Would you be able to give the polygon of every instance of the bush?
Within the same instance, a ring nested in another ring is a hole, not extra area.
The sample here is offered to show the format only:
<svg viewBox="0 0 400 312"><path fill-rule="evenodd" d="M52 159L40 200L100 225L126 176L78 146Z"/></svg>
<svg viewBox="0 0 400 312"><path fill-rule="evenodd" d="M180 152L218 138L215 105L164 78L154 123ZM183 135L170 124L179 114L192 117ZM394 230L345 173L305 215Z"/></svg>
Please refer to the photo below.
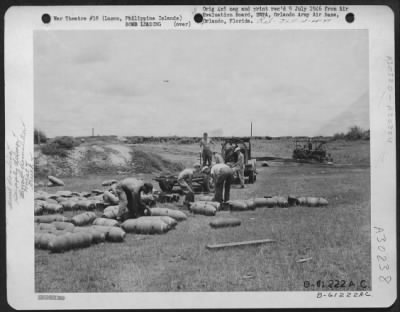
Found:
<svg viewBox="0 0 400 312"><path fill-rule="evenodd" d="M354 126L352 127L351 127L345 136L347 140L357 140L362 139L364 131L359 127L358 126Z"/></svg>
<svg viewBox="0 0 400 312"><path fill-rule="evenodd" d="M54 139L53 143L57 144L60 148L67 149L71 149L76 146L79 145L78 141L75 141L73 137L65 136L61 137L58 137Z"/></svg>
<svg viewBox="0 0 400 312"><path fill-rule="evenodd" d="M47 142L47 137L44 132L40 130L35 128L34 131L34 144L45 143Z"/></svg>
<svg viewBox="0 0 400 312"><path fill-rule="evenodd" d="M368 130L364 132L363 135L362 139L365 140L370 140L370 130Z"/></svg>
<svg viewBox="0 0 400 312"><path fill-rule="evenodd" d="M194 138L180 138L176 140L176 143L179 144L190 144L197 143L198 140L196 138L192 139Z"/></svg>
<svg viewBox="0 0 400 312"><path fill-rule="evenodd" d="M43 154L48 155L55 156L66 157L68 154L68 150L64 148L60 148L59 145L53 142L42 146L41 150Z"/></svg>
<svg viewBox="0 0 400 312"><path fill-rule="evenodd" d="M68 156L68 150L70 150L79 145L79 142L73 139L75 138L72 137L64 136L62 137L58 137L56 138L51 142L43 146L41 150L43 154L48 155L64 157Z"/></svg>
<svg viewBox="0 0 400 312"><path fill-rule="evenodd" d="M342 133L344 132L334 134L333 137L334 140L351 140L349 141L356 140L369 140L370 138L370 130L365 131L360 127L356 126L352 126L347 133Z"/></svg>
<svg viewBox="0 0 400 312"><path fill-rule="evenodd" d="M341 133L336 133L333 135L333 139L336 140L345 139L345 135L342 131Z"/></svg>

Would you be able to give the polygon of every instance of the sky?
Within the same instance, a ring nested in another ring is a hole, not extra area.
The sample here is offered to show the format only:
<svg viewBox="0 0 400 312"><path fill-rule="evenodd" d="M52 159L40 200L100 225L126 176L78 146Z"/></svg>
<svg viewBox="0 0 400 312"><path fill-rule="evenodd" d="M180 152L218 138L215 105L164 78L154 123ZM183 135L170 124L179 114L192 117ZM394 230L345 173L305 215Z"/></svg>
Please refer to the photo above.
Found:
<svg viewBox="0 0 400 312"><path fill-rule="evenodd" d="M203 132L220 136L250 136L250 123L253 122L253 136L298 136L332 135L337 132L344 132L355 124L365 129L369 129L369 115L368 34L366 30L239 30L172 31L154 30L139 31L123 30L36 31L34 37L34 96L35 126L51 137L63 135L78 136L90 136L93 128L96 135L145 136L202 136Z"/></svg>

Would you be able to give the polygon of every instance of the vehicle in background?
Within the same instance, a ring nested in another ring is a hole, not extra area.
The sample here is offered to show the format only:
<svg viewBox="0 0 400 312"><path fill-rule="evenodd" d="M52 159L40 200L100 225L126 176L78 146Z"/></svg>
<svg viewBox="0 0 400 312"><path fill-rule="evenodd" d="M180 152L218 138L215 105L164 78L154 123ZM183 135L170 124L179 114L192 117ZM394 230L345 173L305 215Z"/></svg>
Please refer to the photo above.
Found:
<svg viewBox="0 0 400 312"><path fill-rule="evenodd" d="M328 142L321 140L314 140L310 141L304 140L295 140L295 146L293 151L292 158L297 161L304 162L332 163L333 161L331 155L327 152L326 143Z"/></svg>
<svg viewBox="0 0 400 312"><path fill-rule="evenodd" d="M221 154L226 164L231 165L237 162L238 155L234 152L236 146L240 148L241 152L244 156L245 168L244 170L245 182L252 184L256 182L257 172L256 163L256 159L251 157L251 141L250 137L238 138L240 137L231 137L233 138L228 138L223 141L221 150ZM239 183L239 177L235 177L235 183Z"/></svg>

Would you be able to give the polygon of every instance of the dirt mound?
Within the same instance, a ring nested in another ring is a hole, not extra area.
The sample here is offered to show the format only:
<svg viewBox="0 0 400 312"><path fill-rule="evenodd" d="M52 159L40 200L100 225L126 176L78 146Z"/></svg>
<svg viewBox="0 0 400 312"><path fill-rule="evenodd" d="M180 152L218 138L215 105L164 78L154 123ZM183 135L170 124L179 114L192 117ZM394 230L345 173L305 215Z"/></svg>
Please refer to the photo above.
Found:
<svg viewBox="0 0 400 312"><path fill-rule="evenodd" d="M68 152L66 157L44 155L41 151L39 147L35 147L35 178L41 178L50 175L62 177L71 176L82 176L92 174L126 174L131 173L135 174L142 173L175 172L183 169L183 165L173 161L165 159L160 155L155 153L142 151L135 147L124 144L113 143L111 144L102 144L99 142L89 142L81 145Z"/></svg>
<svg viewBox="0 0 400 312"><path fill-rule="evenodd" d="M134 159L134 165L137 171L143 173L151 173L155 171L170 172L176 172L182 170L184 166L180 163L173 162L165 159L161 156L157 154L150 152L141 151L141 150L132 149L132 159Z"/></svg>

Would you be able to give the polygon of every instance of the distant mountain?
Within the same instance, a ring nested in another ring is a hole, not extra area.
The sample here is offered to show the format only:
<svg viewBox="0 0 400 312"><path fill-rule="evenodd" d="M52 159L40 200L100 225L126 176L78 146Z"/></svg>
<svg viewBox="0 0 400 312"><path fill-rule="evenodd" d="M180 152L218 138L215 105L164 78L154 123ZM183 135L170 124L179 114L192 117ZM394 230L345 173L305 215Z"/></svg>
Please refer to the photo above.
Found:
<svg viewBox="0 0 400 312"><path fill-rule="evenodd" d="M365 130L367 130L370 128L369 117L369 96L367 92L361 96L352 104L344 111L335 116L328 122L323 126L317 134L320 135L332 135L336 133L343 132L348 132L349 128L356 125L360 127Z"/></svg>

